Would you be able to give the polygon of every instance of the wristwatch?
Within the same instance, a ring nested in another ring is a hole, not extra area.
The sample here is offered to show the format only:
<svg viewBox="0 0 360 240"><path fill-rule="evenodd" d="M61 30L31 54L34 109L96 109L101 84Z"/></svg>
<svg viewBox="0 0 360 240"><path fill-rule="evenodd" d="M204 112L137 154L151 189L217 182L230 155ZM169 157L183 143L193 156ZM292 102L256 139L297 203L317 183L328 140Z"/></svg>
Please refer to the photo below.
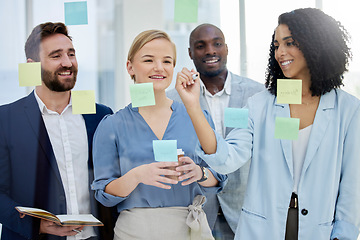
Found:
<svg viewBox="0 0 360 240"><path fill-rule="evenodd" d="M200 166L200 167L202 171L202 178L196 182L202 182L207 180L208 178L208 169L202 166Z"/></svg>

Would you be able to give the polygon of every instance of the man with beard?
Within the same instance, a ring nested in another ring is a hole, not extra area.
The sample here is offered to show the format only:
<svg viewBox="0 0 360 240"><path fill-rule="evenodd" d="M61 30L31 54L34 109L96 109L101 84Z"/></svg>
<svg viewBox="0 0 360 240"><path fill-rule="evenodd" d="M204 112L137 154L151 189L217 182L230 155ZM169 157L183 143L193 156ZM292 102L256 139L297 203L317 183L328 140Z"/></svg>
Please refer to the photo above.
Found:
<svg viewBox="0 0 360 240"><path fill-rule="evenodd" d="M188 53L200 75L201 82L200 95L200 102L202 109L210 112L215 125L215 130L220 133L224 137L229 133L231 129L224 126L224 109L228 107L235 108L240 108L245 106L248 98L254 94L265 89L263 85L250 79L236 75L228 71L226 66L227 60L228 50L223 33L218 27L210 24L203 24L196 27L190 34ZM207 200L203 208L207 215L208 221L211 228L216 239L233 239L240 214L246 188L248 174L250 163L248 163L235 172L228 175L228 182L223 191L216 195L206 194ZM181 100L176 90L172 89L166 93L169 98L179 101Z"/></svg>
<svg viewBox="0 0 360 240"><path fill-rule="evenodd" d="M41 62L42 85L36 87L28 96L9 104L0 106L0 219L2 226L1 240L46 239L112 239L113 218L111 210L103 207L95 201L94 194L90 189L90 184L93 180L92 156L91 152L93 135L98 124L104 115L113 113L111 109L103 105L96 104L96 114L90 114L78 115L72 114L71 91L75 84L78 66L72 41L64 24L47 22L36 26L28 38L25 47L27 62ZM105 223L104 227L59 226L52 222L28 216L21 215L16 211L15 206L22 206L40 208L56 214L87 214L91 213Z"/></svg>

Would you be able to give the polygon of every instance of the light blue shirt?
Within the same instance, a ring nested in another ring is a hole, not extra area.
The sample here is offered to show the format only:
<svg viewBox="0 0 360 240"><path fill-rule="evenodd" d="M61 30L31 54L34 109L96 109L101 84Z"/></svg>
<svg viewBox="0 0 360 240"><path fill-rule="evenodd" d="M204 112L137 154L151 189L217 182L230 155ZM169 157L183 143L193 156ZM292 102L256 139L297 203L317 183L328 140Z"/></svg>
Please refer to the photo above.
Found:
<svg viewBox="0 0 360 240"><path fill-rule="evenodd" d="M335 238L356 240L359 233L360 221L360 144L359 136L360 130L360 100L341 90L334 90L321 96L320 101L313 124L298 187L299 225L299 240L315 239L320 240L327 240ZM293 174L292 141L287 140L274 139L275 123L275 117L290 117L289 104L276 104L276 97L265 91L250 97L247 106L249 113L248 129L235 129L228 134L225 140L217 135L217 153L207 156L198 145L197 152L215 170L224 174L235 171L251 158L251 163L247 189L245 199L237 229L235 239L284 239L288 208L294 183Z"/></svg>
<svg viewBox="0 0 360 240"><path fill-rule="evenodd" d="M158 139L149 126L139 113L137 108L132 108L131 104L113 115L106 116L99 125L94 136L93 157L95 178L91 188L96 191L95 196L97 200L106 206L116 206L119 212L125 209L131 209L137 207L170 207L179 206L186 207L190 205L196 195L203 195L203 190L217 192L221 190L225 184L227 179L226 175L218 174L211 169L210 170L219 182L219 186L210 188L204 188L196 182L186 186L182 186L180 182L169 190L147 185L140 183L130 195L126 197L117 197L104 192L105 186L112 181L118 178L137 166L154 162L153 141ZM182 148L186 156L190 157L197 164L205 166L208 165L194 154L198 140L191 121L183 104L174 101L171 107L173 111L162 140L177 140L177 147ZM213 125L210 117L206 114L208 120Z"/></svg>

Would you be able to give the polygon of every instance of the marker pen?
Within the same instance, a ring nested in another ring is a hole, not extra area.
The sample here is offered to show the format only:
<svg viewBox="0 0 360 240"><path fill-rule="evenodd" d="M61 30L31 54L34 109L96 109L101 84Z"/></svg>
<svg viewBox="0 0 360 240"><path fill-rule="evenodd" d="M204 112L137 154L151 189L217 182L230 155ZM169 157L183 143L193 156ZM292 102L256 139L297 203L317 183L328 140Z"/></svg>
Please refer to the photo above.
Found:
<svg viewBox="0 0 360 240"><path fill-rule="evenodd" d="M193 81L194 80L198 77L198 74L193 74L192 77Z"/></svg>

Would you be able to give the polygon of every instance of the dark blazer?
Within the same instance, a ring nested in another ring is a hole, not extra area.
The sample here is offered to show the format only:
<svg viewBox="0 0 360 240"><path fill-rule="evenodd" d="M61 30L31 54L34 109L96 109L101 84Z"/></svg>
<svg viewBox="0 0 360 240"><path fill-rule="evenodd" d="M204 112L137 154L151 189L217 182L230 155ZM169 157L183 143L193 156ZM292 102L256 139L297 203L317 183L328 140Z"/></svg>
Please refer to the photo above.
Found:
<svg viewBox="0 0 360 240"><path fill-rule="evenodd" d="M46 239L65 239L65 237L58 237L51 235L43 235L39 236L39 219L27 216L21 219L18 212L16 211L15 206L25 206L41 208L56 214L66 214L66 202L65 195L59 171L52 147L33 91L30 95L10 104L0 106L0 222L2 225L2 231L1 240ZM96 114L83 114L87 130L89 149L89 159L88 163L89 173L89 189L91 202L92 214L105 223L105 227L94 227L101 239L112 239L114 221L116 218L116 210L101 206L94 198L94 191L90 190L90 185L93 180L92 143L93 135L98 124L105 115L112 114L112 110L104 105L96 104Z"/></svg>

